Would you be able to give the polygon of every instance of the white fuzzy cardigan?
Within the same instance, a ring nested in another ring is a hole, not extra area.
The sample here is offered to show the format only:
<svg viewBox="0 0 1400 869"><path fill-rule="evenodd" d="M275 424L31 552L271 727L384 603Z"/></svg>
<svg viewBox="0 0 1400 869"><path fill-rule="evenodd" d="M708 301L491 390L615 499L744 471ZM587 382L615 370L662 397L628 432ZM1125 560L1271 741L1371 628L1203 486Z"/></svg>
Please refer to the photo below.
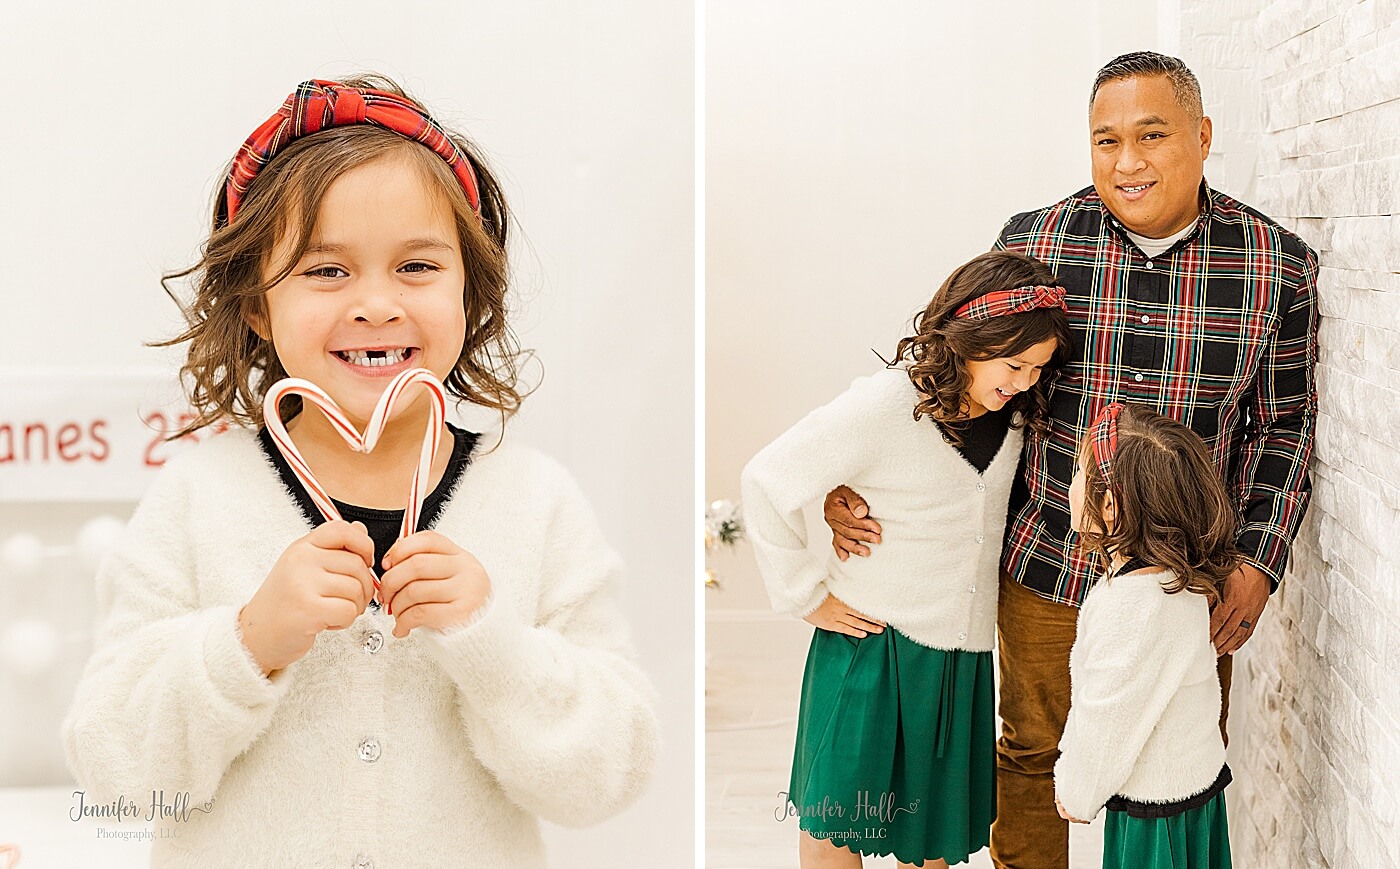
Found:
<svg viewBox="0 0 1400 869"><path fill-rule="evenodd" d="M1227 757L1218 725L1222 698L1210 630L1207 598L1190 592L1167 594L1160 585L1176 576L1171 571L1154 571L1101 580L1086 595L1078 617L1076 638L1070 655L1071 705L1054 772L1056 795L1074 818L1091 821L1114 794L1145 803L1172 803L1205 792L1218 777Z"/></svg>
<svg viewBox="0 0 1400 869"><path fill-rule="evenodd" d="M829 592L861 613L880 619L920 644L941 649L991 651L994 642L999 566L1010 491L1022 451L1023 431L1011 428L989 467L981 475L943 436L932 418L913 419L913 411L920 398L905 369L896 367L856 380L844 394L812 412L756 455L743 470L741 484L746 529L775 610L801 617L811 614ZM810 549L803 509L843 483L865 497L872 517L882 525L882 542L871 547L871 555L840 562L825 539Z"/></svg>
<svg viewBox="0 0 1400 869"><path fill-rule="evenodd" d="M508 443L471 459L433 527L479 558L492 580L492 597L469 624L444 633L422 628L395 640L392 617L368 609L348 629L321 632L307 655L267 680L242 644L235 619L286 547L311 529L251 432L234 429L170 461L133 514L123 543L98 571L99 631L61 732L69 766L90 805L125 799L149 807L151 791L188 792L192 805L213 799L212 810L156 825L179 828L179 838L156 838L152 865L164 867L544 867L537 817L576 827L596 822L633 801L645 783L659 747L653 688L634 663L628 631L614 600L619 567L582 495L563 467L535 451Z"/></svg>

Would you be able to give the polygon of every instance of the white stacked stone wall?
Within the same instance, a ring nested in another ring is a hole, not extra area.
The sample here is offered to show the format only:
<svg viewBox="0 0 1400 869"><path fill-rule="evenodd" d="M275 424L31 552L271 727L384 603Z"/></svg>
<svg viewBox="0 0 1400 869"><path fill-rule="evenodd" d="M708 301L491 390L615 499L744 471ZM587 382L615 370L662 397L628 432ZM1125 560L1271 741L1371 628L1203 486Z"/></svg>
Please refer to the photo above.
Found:
<svg viewBox="0 0 1400 869"><path fill-rule="evenodd" d="M1179 53L1201 80L1219 144L1206 169L1213 185L1250 203L1297 233L1320 253L1319 417L1312 473L1313 501L1293 549L1292 565L1252 641L1237 655L1230 752L1238 783L1231 791L1231 830L1237 867L1400 868L1400 215L1400 0L1286 0L1282 2L1181 0Z"/></svg>

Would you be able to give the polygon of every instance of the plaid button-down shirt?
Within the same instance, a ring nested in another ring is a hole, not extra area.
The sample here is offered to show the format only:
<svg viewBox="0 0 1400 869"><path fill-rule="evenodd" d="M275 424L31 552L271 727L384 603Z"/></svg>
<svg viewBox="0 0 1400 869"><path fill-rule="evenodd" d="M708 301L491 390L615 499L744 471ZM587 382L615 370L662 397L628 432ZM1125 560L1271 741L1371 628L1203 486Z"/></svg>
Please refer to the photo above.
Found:
<svg viewBox="0 0 1400 869"><path fill-rule="evenodd" d="M1202 184L1203 212L1193 231L1160 255L1149 259L1126 235L1092 187L1043 209L1013 216L994 245L1035 257L1054 269L1064 287L1074 346L1069 362L1051 388L1049 432L1026 440L1021 470L1011 496L1002 568L1027 587L1057 602L1078 606L1099 567L1076 550L1077 536L1070 533L1068 492L1073 475L1076 445L1102 406L1115 400L1143 404L1190 427L1204 440L1237 505L1241 522L1237 543L1247 559L1278 583L1310 496L1308 465L1314 437L1316 394L1314 378L1317 327L1316 254L1304 242L1257 211Z"/></svg>

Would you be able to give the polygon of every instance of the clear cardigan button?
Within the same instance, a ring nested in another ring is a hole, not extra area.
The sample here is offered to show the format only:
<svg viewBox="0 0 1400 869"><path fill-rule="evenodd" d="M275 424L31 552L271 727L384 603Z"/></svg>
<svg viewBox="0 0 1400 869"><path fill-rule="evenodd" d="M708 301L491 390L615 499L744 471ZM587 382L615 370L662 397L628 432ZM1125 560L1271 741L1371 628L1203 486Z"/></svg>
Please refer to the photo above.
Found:
<svg viewBox="0 0 1400 869"><path fill-rule="evenodd" d="M370 654L375 654L383 647L383 636L381 632L377 630L371 630L366 633L363 644L364 650Z"/></svg>

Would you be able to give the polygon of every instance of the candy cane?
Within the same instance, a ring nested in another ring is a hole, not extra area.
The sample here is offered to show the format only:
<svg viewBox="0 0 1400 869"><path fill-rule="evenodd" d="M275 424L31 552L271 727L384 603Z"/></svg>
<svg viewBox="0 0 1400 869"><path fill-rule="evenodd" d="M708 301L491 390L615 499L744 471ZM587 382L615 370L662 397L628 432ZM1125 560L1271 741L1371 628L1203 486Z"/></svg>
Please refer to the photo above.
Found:
<svg viewBox="0 0 1400 869"><path fill-rule="evenodd" d="M359 432L329 395L310 381L298 378L285 378L274 384L266 395L263 406L265 422L274 442L322 514L329 521L342 519L332 499L316 479L310 468L289 436L280 416L280 402L287 396L296 394L320 408L334 428L354 451L367 454L373 450L393 408L406 390L415 383L422 384L430 395L430 416L417 469L414 474L399 537L403 538L415 532L431 472L432 463L439 447L446 408L446 396L441 382L427 369L414 368L397 375L379 399L364 433ZM376 576L374 583L377 602L380 582Z"/></svg>

